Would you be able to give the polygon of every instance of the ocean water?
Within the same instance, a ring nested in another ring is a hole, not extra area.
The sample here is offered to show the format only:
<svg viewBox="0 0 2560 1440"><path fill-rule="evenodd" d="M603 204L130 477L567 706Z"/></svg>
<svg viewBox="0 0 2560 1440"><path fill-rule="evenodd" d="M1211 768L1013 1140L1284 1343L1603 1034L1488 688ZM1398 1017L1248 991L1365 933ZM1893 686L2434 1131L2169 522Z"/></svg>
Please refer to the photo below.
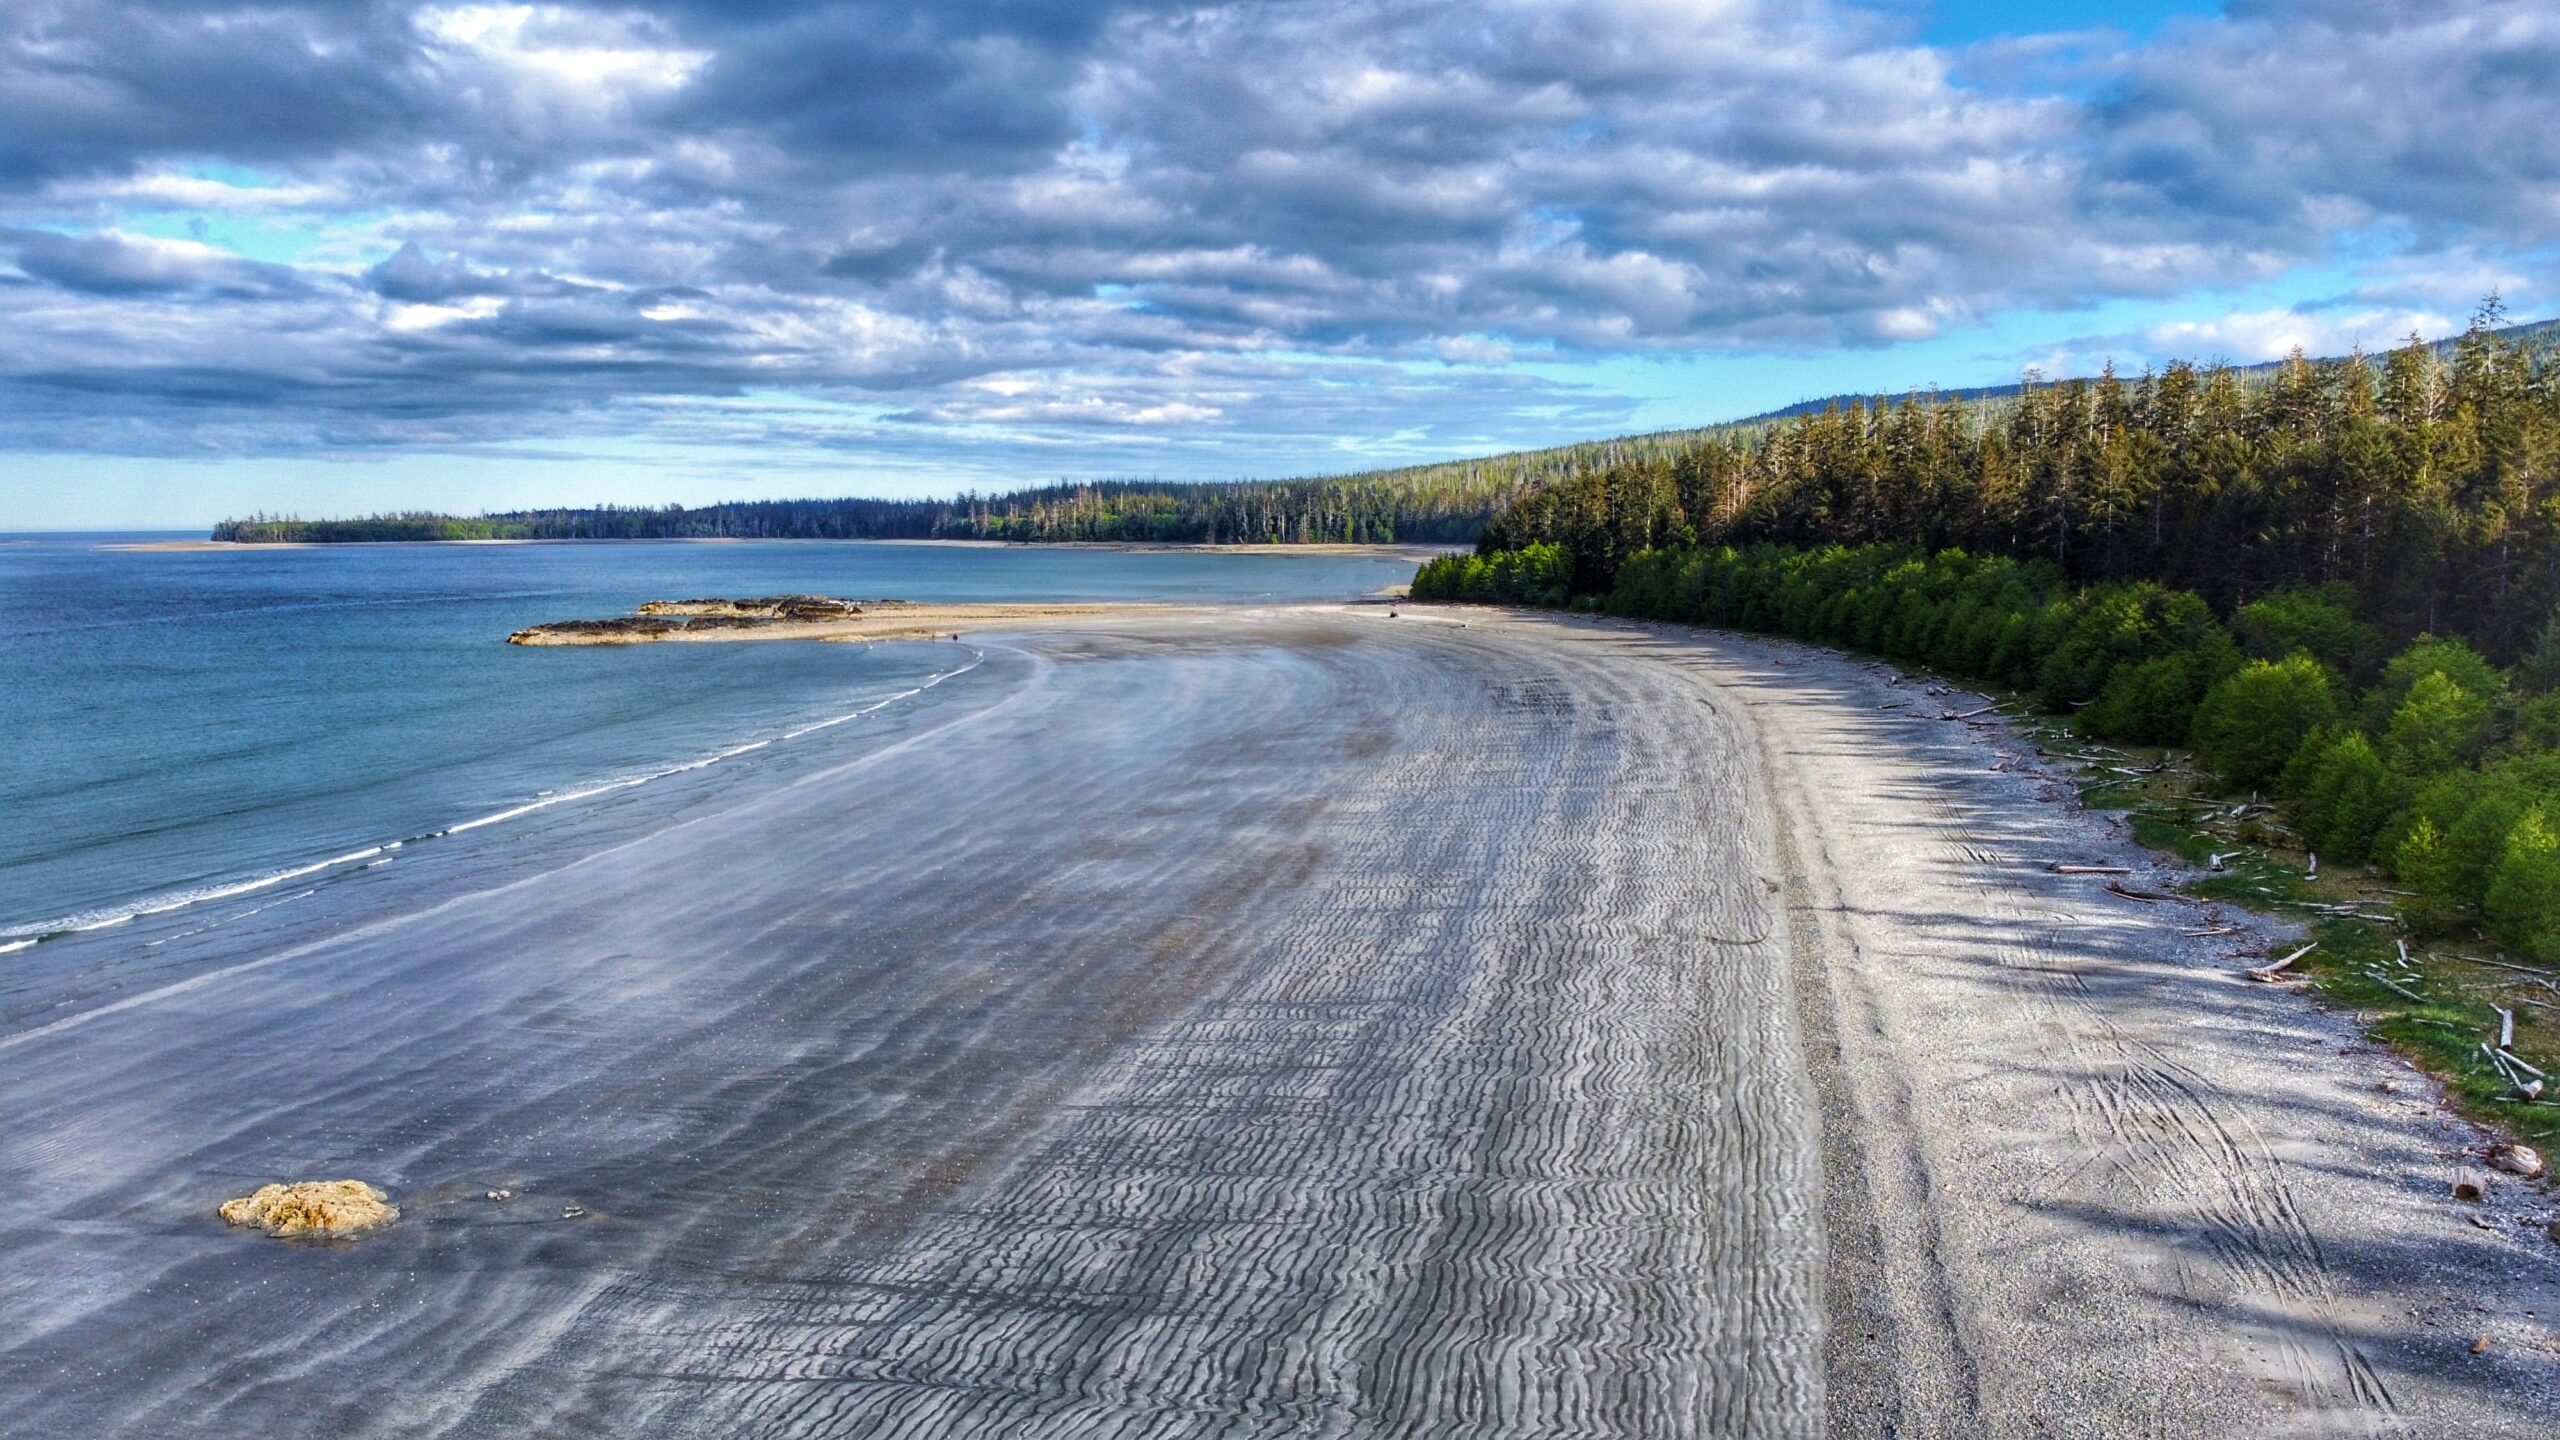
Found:
<svg viewBox="0 0 2560 1440"><path fill-rule="evenodd" d="M792 643L539 650L504 645L508 632L535 622L621 614L649 598L801 592L936 601L1111 599L1273 602L1360 597L1410 577L1411 563L1391 557L794 543L375 546L207 552L114 549L139 537L0 536L0 952L178 906L258 894L304 878L379 862L407 845L684 772L909 694L966 662L960 646Z"/></svg>

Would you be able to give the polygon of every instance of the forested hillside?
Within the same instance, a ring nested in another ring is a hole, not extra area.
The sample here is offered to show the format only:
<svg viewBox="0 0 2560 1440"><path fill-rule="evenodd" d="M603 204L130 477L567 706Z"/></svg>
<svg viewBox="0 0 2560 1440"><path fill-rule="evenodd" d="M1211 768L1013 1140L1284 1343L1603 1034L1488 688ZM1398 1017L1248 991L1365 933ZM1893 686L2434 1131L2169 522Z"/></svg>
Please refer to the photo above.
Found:
<svg viewBox="0 0 2560 1440"><path fill-rule="evenodd" d="M454 539L473 538L578 539L758 538L1260 543L1472 543L1493 511L1533 482L1523 473L1453 466L1422 472L1266 483L1197 483L1103 482L1055 485L991 496L965 495L949 500L811 499L736 502L697 507L611 507L503 512L472 519L410 514L335 521L260 518L222 523L213 538L246 542Z"/></svg>
<svg viewBox="0 0 2560 1440"><path fill-rule="evenodd" d="M2542 630L2560 593L2560 372L2540 360L2532 338L2498 334L2489 311L2446 353L2417 342L2377 359L2290 360L2252 384L2235 372L2178 365L2133 380L2110 374L2037 387L1993 405L1913 398L1884 406L1856 404L1778 423L1755 440L1711 436L1682 452L1591 470L1514 498L1485 531L1486 554L1551 541L1569 555L1576 592L1605 593L1630 555L1670 545L1907 545L2049 561L2068 582L2144 579L2197 592L2220 611L2283 586L2347 584L2368 620L2391 633L2460 632L2503 661L2518 657Z"/></svg>
<svg viewBox="0 0 2560 1440"><path fill-rule="evenodd" d="M1110 481L1060 484L942 500L811 498L662 508L606 507L511 511L471 518L414 513L334 520L259 517L222 522L213 538L243 542L485 539L764 538L1255 543L1365 542L1508 546L1590 528L1593 513L1609 513L1609 544L1575 546L1582 587L1602 589L1612 555L1671 538L1895 538L2071 556L2078 532L2095 527L2103 550L2128 535L2127 496L2164 463L2151 447L2193 450L2209 434L2266 431L2262 397L2285 394L2285 411L2336 431L2340 407L2388 424L2401 416L2392 386L2424 383L2441 410L2466 344L2493 341L2522 368L2560 337L2560 322L2413 346L2378 364L2345 360L2209 370L2180 365L2161 375L1812 403L1728 423L1340 476L1241 482ZM1667 483L1680 492L1677 520L1637 494ZM1959 524L1966 474L1974 477L1982 516ZM2108 553L2101 573L2141 573L2142 556ZM2151 551L2174 548L2164 508ZM1870 499L1898 508L1834 519ZM2098 452L2082 462L2076 450L2094 439ZM2344 377L2361 372L2362 400Z"/></svg>
<svg viewBox="0 0 2560 1440"><path fill-rule="evenodd" d="M1745 439L1768 428L1768 420L1757 418L1718 425L1346 475L1271 481L1207 482L1108 481L1060 484L945 500L805 499L723 503L696 507L604 507L514 511L466 518L416 512L327 521L262 516L221 522L212 538L243 543L522 539L805 538L812 539L982 539L1026 542L1359 543L1474 544L1493 515L1514 499L1573 478L1684 455L1709 439Z"/></svg>
<svg viewBox="0 0 2560 1440"><path fill-rule="evenodd" d="M1572 477L1686 453L1707 437L1745 433L1758 421L1701 430L1679 431L1342 476L1263 482L1186 482L1110 481L1061 484L945 500L803 499L725 503L696 507L604 507L516 511L466 518L412 512L336 521L257 516L216 526L213 539L248 543L487 539L773 538L1246 543L1475 543L1493 514L1513 499Z"/></svg>

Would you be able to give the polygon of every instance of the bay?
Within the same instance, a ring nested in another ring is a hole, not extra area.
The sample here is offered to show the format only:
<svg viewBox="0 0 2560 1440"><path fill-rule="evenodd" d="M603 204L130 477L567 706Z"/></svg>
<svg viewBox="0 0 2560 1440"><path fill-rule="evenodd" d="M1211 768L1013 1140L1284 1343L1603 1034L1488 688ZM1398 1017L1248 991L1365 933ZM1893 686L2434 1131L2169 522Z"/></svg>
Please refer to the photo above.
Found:
<svg viewBox="0 0 2560 1440"><path fill-rule="evenodd" d="M1409 578L1413 561L1400 556L795 542L398 545L202 551L128 549L141 536L0 536L0 600L11 620L0 640L0 948L376 860L398 845L677 770L851 714L950 669L953 646L788 643L531 651L502 643L510 631L541 621L620 614L654 597L799 593L928 601L1139 600L1245 603L1357 598Z"/></svg>

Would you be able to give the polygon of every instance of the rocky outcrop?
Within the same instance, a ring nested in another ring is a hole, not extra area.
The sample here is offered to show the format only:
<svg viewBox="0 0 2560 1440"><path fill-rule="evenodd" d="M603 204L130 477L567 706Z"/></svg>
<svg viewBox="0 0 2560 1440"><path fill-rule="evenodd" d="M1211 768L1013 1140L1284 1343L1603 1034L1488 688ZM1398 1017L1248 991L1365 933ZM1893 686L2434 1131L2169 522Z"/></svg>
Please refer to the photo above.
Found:
<svg viewBox="0 0 2560 1440"><path fill-rule="evenodd" d="M656 617L679 616L726 619L769 619L803 621L846 619L863 613L863 605L830 597L803 594L752 598L705 598L678 600L655 600L643 604L636 613L640 616ZM895 602L864 602L875 607Z"/></svg>
<svg viewBox="0 0 2560 1440"><path fill-rule="evenodd" d="M509 644L536 646L630 644L698 636L711 631L770 630L790 634L805 631L814 635L874 612L909 608L905 602L879 600L856 602L816 595L786 595L769 597L654 600L641 605L634 615L598 620L573 620L540 624L509 635Z"/></svg>
<svg viewBox="0 0 2560 1440"><path fill-rule="evenodd" d="M684 628L683 622L638 616L600 620L579 620L548 623L510 634L509 641L515 644L623 643L657 639Z"/></svg>
<svg viewBox="0 0 2560 1440"><path fill-rule="evenodd" d="M350 1235L393 1222L400 1213L383 1191L361 1180L341 1180L267 1184L250 1195L225 1202L217 1212L232 1226L259 1228L269 1235L284 1238L309 1235L331 1237Z"/></svg>

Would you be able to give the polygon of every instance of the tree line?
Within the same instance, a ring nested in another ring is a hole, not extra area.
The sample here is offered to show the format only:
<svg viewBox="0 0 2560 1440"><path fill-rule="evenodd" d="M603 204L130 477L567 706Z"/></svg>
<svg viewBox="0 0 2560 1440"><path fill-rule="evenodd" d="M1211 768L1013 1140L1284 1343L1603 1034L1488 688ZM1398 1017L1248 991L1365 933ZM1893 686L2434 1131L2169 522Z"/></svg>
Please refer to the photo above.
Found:
<svg viewBox="0 0 2560 1440"><path fill-rule="evenodd" d="M2158 445L2181 445L2249 397L2285 389L2289 414L2303 410L2306 375L2331 409L2369 416L2414 413L2426 405L2386 406L2392 395L2436 391L2425 403L2441 409L2467 337L2391 358L2386 367L2433 367L2429 379L2367 371L2361 401L2345 362L2292 361L2240 370L2176 367L2155 378L2009 386L1891 398L1840 397L1728 423L1328 477L1236 482L1095 481L935 499L811 498L663 507L558 507L463 517L413 512L321 521L260 515L221 523L214 538L248 542L385 540L762 538L1251 543L1363 542L1474 545L1490 533L1494 551L1574 532L1606 535L1606 544L1575 544L1578 585L1596 593L1612 563L1646 544L1747 539L1914 539L1984 548L2032 548L2051 538L2066 560L2093 550L2102 573L2130 573L2186 538L2169 532L2178 479L2159 480ZM2361 533L2344 553L2333 543L2327 561L2370 566L2384 537ZM2320 422L2347 442L2348 464L2373 469L2370 433L2347 434L2330 414ZM2549 324L2505 337L2519 355L2556 338ZM2222 527L2246 527L2248 495L2223 496Z"/></svg>
<svg viewBox="0 0 2560 1440"><path fill-rule="evenodd" d="M1681 455L1576 477L1505 507L1477 552L1435 560L1416 577L1415 597L1579 605L1611 612L1782 634L1873 653L2025 692L2099 739L2192 748L2231 793L2276 796L2307 847L2336 860L2374 862L2411 894L2403 913L2422 931L2476 928L2517 949L2560 964L2560 451L2560 376L2529 337L2501 335L2494 304L2455 343L2315 364L2297 356L2250 384L2229 372L2180 366L2128 383L2111 376L2025 390L1999 409L1926 403L1839 407L1774 427L1756 444L1704 443Z"/></svg>
<svg viewBox="0 0 2560 1440"><path fill-rule="evenodd" d="M1445 490L1401 492L1309 482L1222 486L1100 482L940 500L844 498L729 502L702 506L557 508L498 512L470 518L408 513L349 519L252 518L219 523L212 538L247 543L481 539L610 540L687 539L967 539L1035 542L1390 543L1403 538L1425 543L1469 543L1478 536L1498 497Z"/></svg>
<svg viewBox="0 0 2560 1440"><path fill-rule="evenodd" d="M1473 544L1503 504L1560 479L1686 448L1698 432L1679 432L1341 476L1274 481L1204 482L1105 481L1056 484L993 494L968 493L945 499L813 498L657 507L598 506L505 511L469 518L414 512L322 520L262 516L222 521L212 538L245 543L485 539L956 539L1024 542L1373 543Z"/></svg>
<svg viewBox="0 0 2560 1440"><path fill-rule="evenodd" d="M1913 395L1893 404L1854 403L1776 424L1754 437L1709 437L1677 453L1584 472L1514 498L1490 523L1479 547L1485 554L1551 542L1572 554L1576 593L1605 594L1624 560L1642 550L1682 545L1906 544L2046 560L2075 583L2146 579L2198 593L2223 613L2255 595L2290 586L2345 583L2369 620L2391 633L2460 632L2503 663L2534 642L2560 596L2560 370L2542 361L2546 330L2505 337L2493 301L2458 341L2319 362L2296 356L2258 374L2180 364L2129 380L2110 372L1972 404Z"/></svg>
<svg viewBox="0 0 2560 1440"><path fill-rule="evenodd" d="M525 509L465 518L419 511L321 520L258 515L217 524L212 538L244 543L491 539L961 539L1023 542L1352 543L1475 544L1495 514L1520 497L1582 476L1684 455L1709 438L1748 438L1768 427L1771 416L1718 424L1341 475L1261 481L1181 482L1122 480L1071 482L938 499L812 498L657 507L601 506Z"/></svg>

